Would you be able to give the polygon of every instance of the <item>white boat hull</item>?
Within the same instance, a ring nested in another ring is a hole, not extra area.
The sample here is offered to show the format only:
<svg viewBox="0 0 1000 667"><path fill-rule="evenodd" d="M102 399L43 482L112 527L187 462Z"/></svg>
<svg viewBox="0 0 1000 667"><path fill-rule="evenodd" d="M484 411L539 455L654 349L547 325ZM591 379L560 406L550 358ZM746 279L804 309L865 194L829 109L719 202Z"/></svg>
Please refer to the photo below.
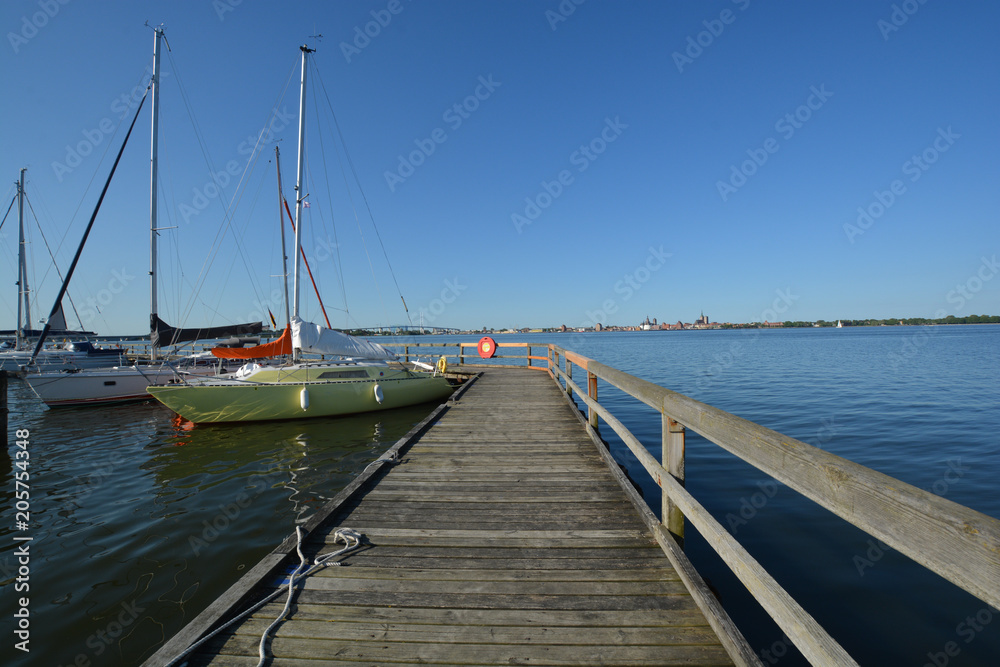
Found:
<svg viewBox="0 0 1000 667"><path fill-rule="evenodd" d="M195 375L215 375L216 369L210 366L201 366L185 369L182 376L167 366L139 368L132 366L64 372L53 372L33 373L26 376L25 380L36 395L50 407L63 407L108 404L151 399L147 387L180 382L180 378Z"/></svg>
<svg viewBox="0 0 1000 667"><path fill-rule="evenodd" d="M98 354L65 350L42 350L35 361L34 367L41 371L57 371L92 368L107 368L127 362L124 354L103 352ZM21 372L31 359L31 351L2 351L0 355L0 370L16 373Z"/></svg>

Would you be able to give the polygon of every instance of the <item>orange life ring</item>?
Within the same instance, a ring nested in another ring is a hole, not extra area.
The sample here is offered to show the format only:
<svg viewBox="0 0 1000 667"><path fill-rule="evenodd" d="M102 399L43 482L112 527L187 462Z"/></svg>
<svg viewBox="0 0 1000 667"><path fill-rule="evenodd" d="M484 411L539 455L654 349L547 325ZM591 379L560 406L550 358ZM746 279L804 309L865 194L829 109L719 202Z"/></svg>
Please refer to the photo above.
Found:
<svg viewBox="0 0 1000 667"><path fill-rule="evenodd" d="M487 336L480 339L477 347L479 355L484 359L491 358L496 354L496 343L492 338Z"/></svg>

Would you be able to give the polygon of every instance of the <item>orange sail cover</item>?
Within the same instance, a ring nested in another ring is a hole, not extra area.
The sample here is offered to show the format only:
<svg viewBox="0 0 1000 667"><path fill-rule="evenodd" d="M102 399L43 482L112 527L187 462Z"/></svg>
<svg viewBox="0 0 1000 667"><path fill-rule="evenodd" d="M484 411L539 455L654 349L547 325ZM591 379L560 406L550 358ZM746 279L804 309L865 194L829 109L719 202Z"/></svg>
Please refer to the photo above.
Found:
<svg viewBox="0 0 1000 667"><path fill-rule="evenodd" d="M235 359L252 359L287 355L292 353L291 327L287 325L282 334L278 339L266 344L245 348L235 348L217 347L211 349L211 353L218 358Z"/></svg>

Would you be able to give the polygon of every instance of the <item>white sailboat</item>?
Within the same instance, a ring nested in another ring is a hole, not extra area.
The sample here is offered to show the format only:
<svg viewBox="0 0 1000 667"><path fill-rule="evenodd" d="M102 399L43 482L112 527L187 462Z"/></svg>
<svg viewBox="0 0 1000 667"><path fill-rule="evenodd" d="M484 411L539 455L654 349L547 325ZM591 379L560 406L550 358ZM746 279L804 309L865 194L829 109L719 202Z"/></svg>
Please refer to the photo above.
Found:
<svg viewBox="0 0 1000 667"><path fill-rule="evenodd" d="M161 40L165 39L162 26L154 28L153 72L150 84L152 100L150 202L150 264L151 360L147 362L116 366L114 360L106 361L101 367L82 370L77 368L49 369L27 375L25 379L35 394L50 407L97 405L150 399L146 387L177 381L181 374L212 375L220 371L220 362L209 353L196 354L168 363L155 361L156 348L198 338L212 338L235 333L252 333L255 327L245 325L194 330L177 329L162 322L157 315L157 263L157 203L160 59Z"/></svg>
<svg viewBox="0 0 1000 667"><path fill-rule="evenodd" d="M12 332L14 336L14 344L5 349L0 349L0 370L21 374L25 366L32 362L30 339L41 333L31 328L31 303L28 276L24 225L25 175L26 169L22 168L16 185L17 191L19 235L18 264L18 305L16 329ZM118 347L101 348L85 340L77 340L40 350L33 361L37 368L54 371L90 368L121 363L125 360L125 349ZM79 332L68 331L61 306L48 319L48 328L53 334L78 336Z"/></svg>
<svg viewBox="0 0 1000 667"><path fill-rule="evenodd" d="M242 355L249 359L292 353L292 363L275 365L248 364L231 378L190 379L181 384L148 387L150 394L182 417L195 423L301 419L389 409L443 399L454 390L447 378L434 372L416 371L391 362L396 356L380 345L302 320L299 315L300 271L302 220L307 59L312 50L302 45L297 176L296 187L293 310L289 327L281 339L265 346L247 349ZM340 357L339 361L311 361L302 359L302 355L310 353Z"/></svg>

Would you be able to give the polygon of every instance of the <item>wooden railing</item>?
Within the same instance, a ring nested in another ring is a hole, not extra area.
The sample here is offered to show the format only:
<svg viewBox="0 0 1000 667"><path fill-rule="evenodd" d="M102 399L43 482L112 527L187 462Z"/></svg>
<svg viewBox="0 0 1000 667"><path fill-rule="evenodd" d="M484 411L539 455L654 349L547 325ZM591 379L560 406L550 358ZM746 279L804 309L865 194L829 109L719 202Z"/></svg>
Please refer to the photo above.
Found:
<svg viewBox="0 0 1000 667"><path fill-rule="evenodd" d="M549 355L541 356L532 354L533 348L548 350L549 345L517 342L499 342L496 347L502 351L489 359L482 359L476 350L478 344L474 342L383 343L379 341L382 346L393 350L406 362L417 359L434 361L444 355L448 364L465 365L469 363L482 364L521 365L547 371ZM506 354L506 352L518 348L524 348L525 354ZM543 361L544 365L532 364L532 361ZM516 363L512 360L524 360L523 364Z"/></svg>
<svg viewBox="0 0 1000 667"><path fill-rule="evenodd" d="M804 655L814 664L854 664L853 660L684 487L684 429L690 429L810 499L992 606L1000 608L1000 521L986 515L790 437L551 344L549 370L568 392L575 392L588 408L590 425L596 427L598 415L612 428L662 489L662 522L675 536L682 537L685 518L692 523ZM604 381L658 411L662 416L662 462L656 460L639 440L597 401L597 378ZM587 390L582 389L572 380L572 366L578 366L587 373Z"/></svg>
<svg viewBox="0 0 1000 667"><path fill-rule="evenodd" d="M498 343L501 348L526 347L525 355L496 355L500 362L523 359L526 365L548 371L560 387L586 404L588 425L596 432L600 418L618 435L661 489L661 524L679 541L683 538L685 520L692 524L811 663L856 665L848 653L814 620L702 505L684 487L685 432L688 428L810 499L992 606L1000 609L1000 522L996 519L810 445L552 344ZM598 378L661 413L662 461L658 461L624 425L599 402L597 394ZM409 348L426 346L457 350L448 356L450 363L482 362L473 349L476 343L410 344L403 350L407 359L411 354ZM586 388L574 381L574 367L586 373ZM533 356L532 348L547 347L547 357ZM546 366L531 365L533 360L546 359Z"/></svg>

